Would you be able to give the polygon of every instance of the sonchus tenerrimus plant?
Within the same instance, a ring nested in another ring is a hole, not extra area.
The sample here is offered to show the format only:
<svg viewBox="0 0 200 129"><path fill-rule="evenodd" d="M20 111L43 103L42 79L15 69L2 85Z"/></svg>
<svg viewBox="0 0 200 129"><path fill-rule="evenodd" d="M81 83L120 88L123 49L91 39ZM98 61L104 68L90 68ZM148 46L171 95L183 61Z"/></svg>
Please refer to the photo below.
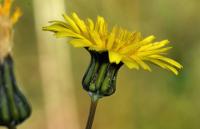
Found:
<svg viewBox="0 0 200 129"><path fill-rule="evenodd" d="M31 109L25 97L19 89L18 86L17 81L16 81L13 69L13 61L11 52L12 48L13 40L13 27L16 22L17 22L21 15L21 11L20 8L16 8L12 15L10 13L12 2L11 0L4 0L4 2L0 3L0 126L5 126L9 129L16 129L16 127L29 117L31 113Z"/></svg>
<svg viewBox="0 0 200 129"><path fill-rule="evenodd" d="M103 97L112 95L116 89L116 84L117 74L120 67L124 65L131 69L137 69L137 70L141 68L148 71L152 71L150 67L147 63L152 63L164 69L168 70L172 72L176 75L178 74L178 70L182 68L182 65L170 58L166 57L166 53L172 48L168 46L169 42L168 40L164 40L155 42L155 36L151 35L144 38L140 32L130 32L122 28L116 26L109 30L106 22L103 17L99 16L95 22L89 18L85 20L80 19L76 13L74 13L70 16L63 14L65 21L50 21L50 25L43 28L43 30L53 32L57 38L63 38L67 37L70 38L69 43L76 47L80 48L84 48L90 53L91 57L91 61L89 66L83 78L82 84L84 89L88 92L91 98L91 105L90 112L87 124L85 129L91 129L93 121L98 100Z"/></svg>

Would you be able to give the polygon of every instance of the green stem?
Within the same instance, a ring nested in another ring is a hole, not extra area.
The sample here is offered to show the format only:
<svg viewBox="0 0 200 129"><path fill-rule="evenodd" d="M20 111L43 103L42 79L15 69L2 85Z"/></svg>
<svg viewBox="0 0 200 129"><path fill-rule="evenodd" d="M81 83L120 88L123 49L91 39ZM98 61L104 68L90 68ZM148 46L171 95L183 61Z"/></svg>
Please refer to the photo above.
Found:
<svg viewBox="0 0 200 129"><path fill-rule="evenodd" d="M17 129L16 126L11 125L7 127L9 128L7 129Z"/></svg>
<svg viewBox="0 0 200 129"><path fill-rule="evenodd" d="M92 129L92 125L94 120L96 110L99 98L98 96L92 95L91 98L91 102L89 114L87 124L85 129Z"/></svg>

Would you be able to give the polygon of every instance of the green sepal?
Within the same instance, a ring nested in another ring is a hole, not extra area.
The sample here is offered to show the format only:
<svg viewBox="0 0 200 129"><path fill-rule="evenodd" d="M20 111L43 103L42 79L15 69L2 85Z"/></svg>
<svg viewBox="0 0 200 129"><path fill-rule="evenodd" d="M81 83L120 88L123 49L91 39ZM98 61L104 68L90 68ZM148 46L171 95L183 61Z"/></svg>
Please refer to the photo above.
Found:
<svg viewBox="0 0 200 129"><path fill-rule="evenodd" d="M99 53L94 51L91 51L89 50L91 57L91 61L89 66L83 78L82 83L84 89L90 93L100 96L109 96L113 94L116 90L116 80L118 71L123 64L124 63L114 64L116 63L111 63L109 62L108 53L106 52Z"/></svg>

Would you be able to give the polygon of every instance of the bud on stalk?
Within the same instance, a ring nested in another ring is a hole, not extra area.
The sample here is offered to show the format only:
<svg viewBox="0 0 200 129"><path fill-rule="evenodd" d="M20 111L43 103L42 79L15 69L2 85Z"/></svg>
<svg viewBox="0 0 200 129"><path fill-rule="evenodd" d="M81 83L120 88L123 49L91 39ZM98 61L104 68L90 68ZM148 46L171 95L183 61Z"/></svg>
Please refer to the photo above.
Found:
<svg viewBox="0 0 200 129"><path fill-rule="evenodd" d="M13 70L13 61L10 55L8 55L0 65L0 125L5 126L9 127L8 128L17 126L17 125L21 123L29 117L31 113L31 109L25 97L20 91L16 82Z"/></svg>

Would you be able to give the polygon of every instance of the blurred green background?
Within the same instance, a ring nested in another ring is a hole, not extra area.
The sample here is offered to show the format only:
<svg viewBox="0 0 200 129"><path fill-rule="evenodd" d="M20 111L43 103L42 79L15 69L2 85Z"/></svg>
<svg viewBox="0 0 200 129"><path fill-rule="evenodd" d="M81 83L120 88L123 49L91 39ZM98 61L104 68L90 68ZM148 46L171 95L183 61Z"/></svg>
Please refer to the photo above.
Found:
<svg viewBox="0 0 200 129"><path fill-rule="evenodd" d="M64 5L68 14L75 11L83 18L91 17L95 19L97 15L104 16L111 27L116 24L132 31L141 31L145 37L154 33L158 40L169 39L173 48L170 52L170 56L180 62L184 67L176 77L171 73L160 68L152 66L154 72L148 72L141 70L130 70L125 67L121 68L118 76L117 85L117 91L113 96L102 99L99 103L93 129L200 129L200 88L199 84L200 70L199 65L200 61L198 56L200 55L200 17L199 12L200 0L106 0L66 0L59 5ZM39 51L39 45L42 43L38 37L38 32L42 34L47 32L37 29L43 27L37 25L36 22L40 17L37 12L43 12L48 5L41 1L41 7L36 7L35 0L18 0L14 3L23 9L23 16L15 27L15 42L13 54L15 58L15 67L16 74L22 89L29 98L33 108L33 113L31 118L18 128L23 129L51 129L53 121L48 123L47 116L53 120L59 110L69 110L67 115L71 118L71 112L68 107L64 104L68 94L64 92L55 95L62 96L63 100L57 109L47 115L46 111L46 100L53 104L54 99L45 98L45 92L48 91L48 85L44 86L42 82L40 62L41 48ZM89 63L90 59L89 55L84 49L76 49L60 40L56 40L57 43L50 42L49 44L59 45L59 41L64 46L69 47L68 51L70 58L66 61L70 66L71 72L62 71L71 77L74 89L73 98L67 98L76 103L73 108L77 115L76 122L73 122L78 125L77 129L83 129L86 121L90 101L88 95L82 88L81 83L82 77ZM62 126L57 129L76 129L72 127ZM59 124L72 124L67 119ZM50 60L55 61L54 56L49 55ZM60 55L62 61L66 59L64 55ZM52 74L61 74L58 72L52 71ZM49 38L54 39L53 35L49 34ZM48 19L44 25L47 25L47 22L53 19ZM48 2L57 0L45 0ZM50 15L50 12L45 15ZM45 51L49 48L44 48ZM51 69L48 70L51 74Z"/></svg>

